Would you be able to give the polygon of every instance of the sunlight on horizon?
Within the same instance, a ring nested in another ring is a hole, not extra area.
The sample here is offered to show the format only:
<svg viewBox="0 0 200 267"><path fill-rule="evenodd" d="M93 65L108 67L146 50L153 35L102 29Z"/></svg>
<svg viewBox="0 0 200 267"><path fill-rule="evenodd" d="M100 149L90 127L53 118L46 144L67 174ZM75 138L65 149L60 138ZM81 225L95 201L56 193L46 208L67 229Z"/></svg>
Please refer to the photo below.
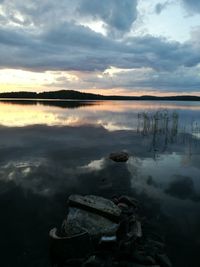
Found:
<svg viewBox="0 0 200 267"><path fill-rule="evenodd" d="M91 93L105 95L117 95L138 96L147 95L162 96L185 95L193 95L200 96L200 92L194 91L187 92L181 91L183 92L163 91L158 89L150 88L134 87L134 82L132 88L124 88L121 86L116 87L117 83L113 83L113 87L108 88L100 87L96 87L96 83L92 83L92 79L96 79L96 78L105 82L106 80L110 80L112 86L112 79L115 79L115 76L119 74L131 73L134 69L122 69L111 66L105 70L101 72L99 71L95 73L88 72L72 71L52 71L36 72L19 69L0 69L0 93L7 92L16 92L20 91L37 92L49 91L70 90L74 90L87 93ZM135 71L140 71L135 69ZM90 81L87 83L86 81Z"/></svg>

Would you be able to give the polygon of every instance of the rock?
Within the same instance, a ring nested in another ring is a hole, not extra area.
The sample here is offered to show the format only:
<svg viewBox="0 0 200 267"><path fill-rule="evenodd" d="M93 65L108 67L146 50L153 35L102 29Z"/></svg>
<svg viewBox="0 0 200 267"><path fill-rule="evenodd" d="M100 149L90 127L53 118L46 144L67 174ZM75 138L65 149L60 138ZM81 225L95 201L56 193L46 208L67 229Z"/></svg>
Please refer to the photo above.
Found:
<svg viewBox="0 0 200 267"><path fill-rule="evenodd" d="M133 263L133 264L129 266L131 267L160 267L160 265L148 265L150 264L146 265L147 264L143 265L145 264L140 264Z"/></svg>
<svg viewBox="0 0 200 267"><path fill-rule="evenodd" d="M130 234L130 235L134 236L138 238L141 238L142 236L142 231L141 222L137 220L134 222L133 223L131 227Z"/></svg>
<svg viewBox="0 0 200 267"><path fill-rule="evenodd" d="M128 153L124 152L114 152L116 153L111 153L109 156L110 159L116 162L126 162L129 158L129 157Z"/></svg>
<svg viewBox="0 0 200 267"><path fill-rule="evenodd" d="M133 263L133 265L129 267L160 267L160 265L145 265L147 264L143 265L144 264L140 265L142 264Z"/></svg>
<svg viewBox="0 0 200 267"><path fill-rule="evenodd" d="M91 256L87 259L89 260L87 260L83 263L82 267L100 267L104 266L103 262L99 258L94 255Z"/></svg>
<svg viewBox="0 0 200 267"><path fill-rule="evenodd" d="M147 241L147 245L152 246L150 247L155 247L160 250L163 250L165 248L165 244L162 242L161 242L154 240L150 239Z"/></svg>
<svg viewBox="0 0 200 267"><path fill-rule="evenodd" d="M129 230L129 221L127 217L125 217L120 223L119 228L117 232L118 241L119 239L120 241L120 247L122 244L122 240L125 241L127 240L127 234Z"/></svg>
<svg viewBox="0 0 200 267"><path fill-rule="evenodd" d="M86 210L84 210L76 208L70 208L69 211L66 222L65 223L63 228L65 235L72 235L80 233L80 231L89 233L89 235L93 238L99 237L99 238L103 235L109 236L113 236L116 235L117 230L119 226L119 225L108 219L104 217Z"/></svg>
<svg viewBox="0 0 200 267"><path fill-rule="evenodd" d="M63 265L63 267L82 267L82 262L83 264L84 259L69 259L68 261L67 259Z"/></svg>
<svg viewBox="0 0 200 267"><path fill-rule="evenodd" d="M64 262L66 259L75 258L81 258L92 251L92 247L89 234L87 232L83 232L79 234L73 235L69 237L62 237L58 235L56 227L49 231L50 243L51 257L53 262L56 261Z"/></svg>
<svg viewBox="0 0 200 267"><path fill-rule="evenodd" d="M168 255L162 254L157 254L156 256L156 260L161 267L172 267L172 264L167 256Z"/></svg>
<svg viewBox="0 0 200 267"><path fill-rule="evenodd" d="M69 207L67 216L63 223L59 233L56 228L51 230L49 234L51 242L50 246L53 266L86 267L112 267L143 267L147 266L152 267L172 267L171 263L164 251L165 247L163 239L157 233L158 226L152 225L149 221L141 223L141 219L137 212L138 201L128 196L113 196L113 201L100 197L91 195L85 196L75 195L71 195L68 201Z"/></svg>
<svg viewBox="0 0 200 267"><path fill-rule="evenodd" d="M112 252L117 250L118 248L117 237L116 235L114 236L102 236L98 244L98 248L101 252L102 251L110 252L110 255L112 255Z"/></svg>
<svg viewBox="0 0 200 267"><path fill-rule="evenodd" d="M124 210L128 210L129 208L127 204L123 203L118 203L117 205L120 209Z"/></svg>
<svg viewBox="0 0 200 267"><path fill-rule="evenodd" d="M106 243L112 243L117 241L117 240L116 236L102 236L100 242L101 243L105 242Z"/></svg>
<svg viewBox="0 0 200 267"><path fill-rule="evenodd" d="M117 267L161 267L158 265L150 265L142 264L131 262L126 261L122 261L118 263L115 263L117 264L113 266Z"/></svg>
<svg viewBox="0 0 200 267"><path fill-rule="evenodd" d="M124 203L129 206L133 206L135 208L139 207L138 206L138 201L135 199L131 197L127 196L122 196L119 198L119 202L122 203Z"/></svg>
<svg viewBox="0 0 200 267"><path fill-rule="evenodd" d="M155 265L156 263L155 259L153 257L149 256L142 252L135 250L132 256L133 256L134 261L135 261L142 264L149 265Z"/></svg>
<svg viewBox="0 0 200 267"><path fill-rule="evenodd" d="M114 203L115 204L117 205L119 202L118 198L116 197L118 196L114 196L113 195L112 200Z"/></svg>
<svg viewBox="0 0 200 267"><path fill-rule="evenodd" d="M119 222L120 217L121 213L121 209L114 204L113 201L106 199L102 197L91 195L84 196L78 195L71 195L68 200L69 204L69 206L78 208L89 211L93 213L97 214L115 222Z"/></svg>

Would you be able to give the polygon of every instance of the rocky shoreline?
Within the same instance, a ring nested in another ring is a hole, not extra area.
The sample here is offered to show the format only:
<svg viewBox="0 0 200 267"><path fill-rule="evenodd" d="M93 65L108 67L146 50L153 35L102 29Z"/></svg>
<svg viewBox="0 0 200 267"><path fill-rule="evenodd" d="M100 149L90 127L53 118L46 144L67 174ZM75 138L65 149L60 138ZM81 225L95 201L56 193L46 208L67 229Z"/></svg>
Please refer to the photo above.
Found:
<svg viewBox="0 0 200 267"><path fill-rule="evenodd" d="M139 205L138 201L131 197L127 196L115 196L110 200L97 196L89 195L85 196L77 195L71 195L68 200L68 213L59 229L54 228L49 232L50 240L50 254L52 267L70 267L74 266L87 267L91 266L98 267L149 267L171 267L172 265L165 251L165 246L164 237L156 232L155 227L151 225L143 218L139 214Z"/></svg>

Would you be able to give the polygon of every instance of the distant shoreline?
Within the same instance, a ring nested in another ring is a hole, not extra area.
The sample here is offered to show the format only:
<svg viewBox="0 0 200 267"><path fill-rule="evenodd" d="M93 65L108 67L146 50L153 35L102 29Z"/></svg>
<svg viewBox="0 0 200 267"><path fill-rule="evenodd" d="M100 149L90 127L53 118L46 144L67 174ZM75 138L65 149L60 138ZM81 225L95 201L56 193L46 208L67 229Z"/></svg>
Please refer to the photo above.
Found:
<svg viewBox="0 0 200 267"><path fill-rule="evenodd" d="M105 101L143 101L174 101L196 102L200 101L200 99L192 99L194 100L188 99L158 99L160 98L152 99L51 99L31 98L1 98L0 96L0 102L7 102L5 101L14 102L21 102L19 101L26 102L24 101L33 102L88 102Z"/></svg>
<svg viewBox="0 0 200 267"><path fill-rule="evenodd" d="M133 101L131 100L140 101L200 101L200 97L198 96L185 95L169 96L153 96L149 95L137 96L116 96L114 95L108 96L96 94L87 93L83 93L78 91L68 90L62 90L58 91L44 92L39 93L33 92L14 92L0 93L0 101L7 101L5 100L12 101L17 101L15 100L24 101L78 101L92 101L113 100L117 100L122 101L126 100Z"/></svg>

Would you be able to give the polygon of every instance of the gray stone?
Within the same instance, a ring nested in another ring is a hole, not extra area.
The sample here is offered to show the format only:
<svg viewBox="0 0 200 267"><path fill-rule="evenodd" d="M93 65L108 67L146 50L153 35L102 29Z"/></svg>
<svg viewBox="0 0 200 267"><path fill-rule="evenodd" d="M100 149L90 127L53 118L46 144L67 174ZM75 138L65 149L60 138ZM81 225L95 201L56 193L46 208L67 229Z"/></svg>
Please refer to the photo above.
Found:
<svg viewBox="0 0 200 267"><path fill-rule="evenodd" d="M165 244L162 242L161 242L154 240L150 239L147 241L147 245L152 246L150 247L155 247L161 250L163 250L165 248Z"/></svg>
<svg viewBox="0 0 200 267"><path fill-rule="evenodd" d="M144 264L140 264L133 262L131 266L130 264L130 267L160 267L160 265L151 265L147 264L149 265Z"/></svg>
<svg viewBox="0 0 200 267"><path fill-rule="evenodd" d="M141 264L151 265L155 265L156 263L155 259L154 258L150 256L145 254L145 253L135 250L133 254L134 261L135 261Z"/></svg>
<svg viewBox="0 0 200 267"><path fill-rule="evenodd" d="M129 208L127 204L123 203L118 203L117 206L122 210L127 210Z"/></svg>
<svg viewBox="0 0 200 267"><path fill-rule="evenodd" d="M76 208L70 208L69 211L67 218L64 223L63 228L64 234L67 235L73 235L78 234L81 232L86 232L92 237L111 236L115 236L119 225L108 219L104 217L86 210L84 210Z"/></svg>
<svg viewBox="0 0 200 267"><path fill-rule="evenodd" d="M168 255L162 254L157 254L156 257L157 262L161 265L159 266L166 267L172 267L172 263L171 262L167 256Z"/></svg>
<svg viewBox="0 0 200 267"><path fill-rule="evenodd" d="M120 197L119 200L120 203L124 203L128 205L129 206L133 206L134 208L138 207L138 201L135 199L131 197L127 196L124 196L124 195Z"/></svg>
<svg viewBox="0 0 200 267"><path fill-rule="evenodd" d="M91 212L95 214L97 214L115 222L119 222L120 217L121 213L121 209L110 200L106 199L102 197L91 195L84 196L78 195L71 195L68 200L69 202L69 206L74 207Z"/></svg>
<svg viewBox="0 0 200 267"><path fill-rule="evenodd" d="M83 232L81 233L68 236L60 236L56 228L53 228L49 233L50 241L50 245L51 249L52 257L56 259L63 260L71 258L81 258L85 256L87 254L91 252L92 248L90 237L88 233L87 232Z"/></svg>
<svg viewBox="0 0 200 267"><path fill-rule="evenodd" d="M131 231L133 235L134 236L140 238L142 237L142 231L141 222L137 220L136 220L132 227Z"/></svg>
<svg viewBox="0 0 200 267"><path fill-rule="evenodd" d="M148 264L149 265L144 264L146 265L142 264L132 263L133 264L129 266L132 267L160 267L160 265L150 265Z"/></svg>
<svg viewBox="0 0 200 267"><path fill-rule="evenodd" d="M102 267L104 266L104 262L94 255L90 256L87 260L88 261L85 261L82 265L82 267Z"/></svg>
<svg viewBox="0 0 200 267"><path fill-rule="evenodd" d="M151 265L141 264L133 262L132 262L122 261L124 262L120 262L114 266L119 267L161 267L158 265Z"/></svg>
<svg viewBox="0 0 200 267"><path fill-rule="evenodd" d="M129 158L129 157L128 153L124 152L113 152L115 153L111 153L109 156L110 159L116 162L126 162Z"/></svg>

